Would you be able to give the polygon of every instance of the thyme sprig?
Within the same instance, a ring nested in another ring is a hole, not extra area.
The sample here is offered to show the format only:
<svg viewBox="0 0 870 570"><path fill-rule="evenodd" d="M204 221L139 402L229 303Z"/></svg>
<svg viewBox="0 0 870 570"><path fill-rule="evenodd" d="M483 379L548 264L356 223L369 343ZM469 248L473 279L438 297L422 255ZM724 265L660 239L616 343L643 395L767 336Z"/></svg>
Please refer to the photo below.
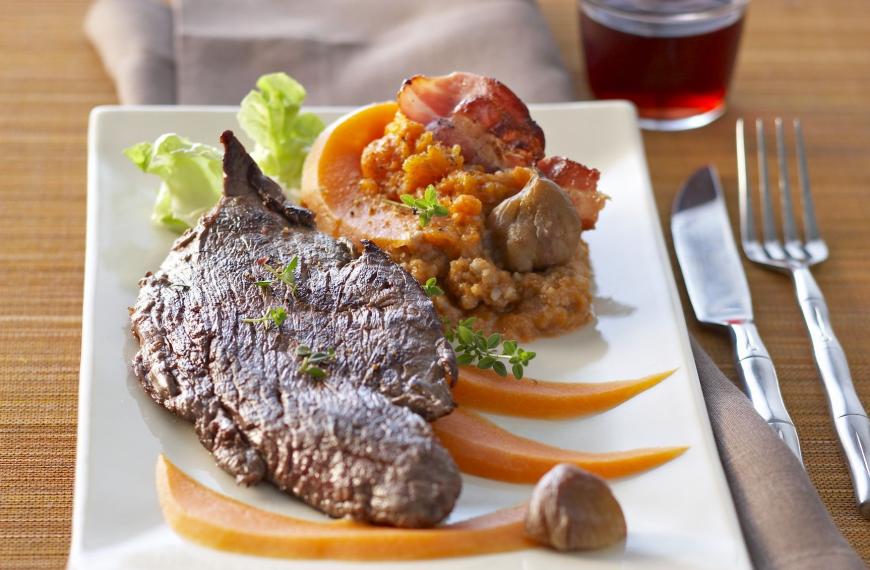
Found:
<svg viewBox="0 0 870 570"><path fill-rule="evenodd" d="M444 291L439 287L436 277L431 277L425 281L422 287L427 296L432 297L443 295Z"/></svg>
<svg viewBox="0 0 870 570"><path fill-rule="evenodd" d="M449 211L447 207L438 200L437 193L434 185L430 184L424 191L422 198L417 198L410 194L403 194L399 196L401 202L397 202L392 200L386 200L392 204L411 209L418 217L418 223L421 228L427 227L433 217L445 217L449 216Z"/></svg>
<svg viewBox="0 0 870 570"><path fill-rule="evenodd" d="M445 336L451 343L457 355L457 363L461 365L473 364L482 369L491 369L499 375L505 377L508 373L507 365L510 365L513 376L520 380L523 376L525 368L537 353L520 348L515 340L503 340L501 333L494 333L488 336L482 331L474 327L475 318L471 317L460 321L455 327L445 327Z"/></svg>
<svg viewBox="0 0 870 570"><path fill-rule="evenodd" d="M328 374L321 365L331 362L335 359L335 353L334 349L330 348L325 351L313 351L308 345L299 345L296 350L296 357L301 359L299 369L304 374L306 374L317 380L323 380Z"/></svg>
<svg viewBox="0 0 870 570"><path fill-rule="evenodd" d="M262 257L257 260L257 264L261 266L274 276L274 279L256 280L255 285L265 288L270 286L277 281L286 285L292 295L296 295L297 287L295 275L295 271L299 264L299 257L294 255L286 265L280 270L270 265L267 258Z"/></svg>
<svg viewBox="0 0 870 570"><path fill-rule="evenodd" d="M241 319L242 323L259 324L263 324L267 329L271 324L278 328L284 323L287 317L287 313L285 307L271 307L261 317L250 317Z"/></svg>

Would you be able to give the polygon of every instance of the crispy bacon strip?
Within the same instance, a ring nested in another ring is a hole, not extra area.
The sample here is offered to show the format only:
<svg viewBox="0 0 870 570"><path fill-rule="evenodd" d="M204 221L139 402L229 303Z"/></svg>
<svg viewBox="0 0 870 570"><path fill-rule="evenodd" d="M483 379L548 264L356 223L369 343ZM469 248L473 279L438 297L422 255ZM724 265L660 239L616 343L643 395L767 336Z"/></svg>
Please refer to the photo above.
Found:
<svg viewBox="0 0 870 570"><path fill-rule="evenodd" d="M544 157L544 132L531 118L527 107L509 88L495 79L464 72L455 72L445 76L433 77L418 75L405 81L397 96L400 109L409 118L425 125L439 141L452 145L457 143L462 149L464 158L468 163L481 165L491 170L515 166L530 166Z"/></svg>
<svg viewBox="0 0 870 570"><path fill-rule="evenodd" d="M495 79L464 72L455 72L449 75L434 77L417 75L405 81L397 96L400 109L408 118L423 124L442 143L461 146L466 163L482 165L490 171L517 166L536 166L544 175L558 184L567 192L581 217L582 229L593 229L604 205L607 197L596 190L600 172L563 157L544 157L544 132L530 117L528 108L509 88Z"/></svg>
<svg viewBox="0 0 870 570"><path fill-rule="evenodd" d="M555 182L564 189L571 199L580 215L583 230L594 229L599 213L604 206L607 199L605 195L597 191L597 183L600 176L600 172L564 157L553 156L537 161L537 168L547 177Z"/></svg>

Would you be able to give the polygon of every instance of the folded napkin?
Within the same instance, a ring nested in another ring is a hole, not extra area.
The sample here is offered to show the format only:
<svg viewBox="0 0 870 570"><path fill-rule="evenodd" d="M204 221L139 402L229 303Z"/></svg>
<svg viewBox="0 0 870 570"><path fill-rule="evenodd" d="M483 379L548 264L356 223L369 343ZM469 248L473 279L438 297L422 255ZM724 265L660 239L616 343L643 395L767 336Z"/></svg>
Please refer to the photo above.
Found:
<svg viewBox="0 0 870 570"><path fill-rule="evenodd" d="M122 103L172 103L237 104L261 74L283 69L306 85L310 104L358 104L393 98L402 79L416 73L441 74L460 69L499 77L527 101L571 100L571 82L540 13L532 0L439 0L435 3L394 0L333 0L318 2L307 0L175 0L172 8L155 0L97 0L86 19L86 30L116 82ZM754 411L748 399L724 376L699 346L692 346L716 440L752 559L757 569L862 569L865 565L840 534L798 461Z"/></svg>
<svg viewBox="0 0 870 570"><path fill-rule="evenodd" d="M750 554L756 569L811 570L837 570L866 569L865 565L839 532L800 463L755 410L747 397L730 381L726 378L701 347L693 339L692 348L713 431Z"/></svg>
<svg viewBox="0 0 870 570"><path fill-rule="evenodd" d="M96 47L106 69L115 82L118 96L121 102L127 104L171 104L176 102L175 85L176 78L173 39L173 18L169 6L156 0L99 0L91 6L85 21L85 32Z"/></svg>
<svg viewBox="0 0 870 570"><path fill-rule="evenodd" d="M171 7L156 0L99 0L92 6L85 23L85 31L97 48L110 75L115 79L122 103L151 104L237 104L261 74L285 70L308 89L307 104L350 105L392 99L403 79L415 74L441 75L459 69L500 78L528 102L565 101L573 98L571 82L543 17L533 0L439 0L432 2L392 0L173 0Z"/></svg>

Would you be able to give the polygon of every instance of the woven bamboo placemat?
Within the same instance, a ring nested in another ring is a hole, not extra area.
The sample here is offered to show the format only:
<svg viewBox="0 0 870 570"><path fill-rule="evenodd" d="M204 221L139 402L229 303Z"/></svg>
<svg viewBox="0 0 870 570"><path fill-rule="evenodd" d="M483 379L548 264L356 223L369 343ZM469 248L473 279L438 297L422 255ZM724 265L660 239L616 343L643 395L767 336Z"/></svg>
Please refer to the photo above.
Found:
<svg viewBox="0 0 870 570"><path fill-rule="evenodd" d="M0 568L61 568L66 562L69 540L74 462L85 223L86 129L89 108L115 101L112 86L80 30L86 0L3 0L0 9L0 155L3 167L0 177ZM867 334L870 317L870 201L870 19L870 4L845 1L768 0L752 5L729 114L714 125L691 133L644 135L664 228L674 191L692 170L706 161L718 165L735 213L732 132L734 117L802 116L821 223L833 255L815 274L828 297L837 330L849 356L860 395L870 404L870 355ZM836 445L802 325L785 278L747 266L760 328L783 379L785 396L800 431L810 474L844 534L865 558L870 562L870 523L859 518L853 506L850 485ZM540 0L581 91L574 2L567 0ZM690 327L726 373L734 375L728 340L713 332L699 329L690 318Z"/></svg>

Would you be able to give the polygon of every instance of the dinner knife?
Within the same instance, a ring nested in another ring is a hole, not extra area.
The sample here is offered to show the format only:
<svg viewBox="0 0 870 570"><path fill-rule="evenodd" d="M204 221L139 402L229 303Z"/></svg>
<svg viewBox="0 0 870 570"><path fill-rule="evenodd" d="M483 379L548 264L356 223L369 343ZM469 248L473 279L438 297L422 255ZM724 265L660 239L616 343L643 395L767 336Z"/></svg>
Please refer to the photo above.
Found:
<svg viewBox="0 0 870 570"><path fill-rule="evenodd" d="M706 166L696 171L686 182L675 199L671 221L671 229L676 253L692 307L698 320L703 323L729 328L734 347L737 371L746 393L755 409L802 463L802 459L797 432L783 402L775 368L755 326L749 288L735 244L722 193L718 175L714 167Z"/></svg>

